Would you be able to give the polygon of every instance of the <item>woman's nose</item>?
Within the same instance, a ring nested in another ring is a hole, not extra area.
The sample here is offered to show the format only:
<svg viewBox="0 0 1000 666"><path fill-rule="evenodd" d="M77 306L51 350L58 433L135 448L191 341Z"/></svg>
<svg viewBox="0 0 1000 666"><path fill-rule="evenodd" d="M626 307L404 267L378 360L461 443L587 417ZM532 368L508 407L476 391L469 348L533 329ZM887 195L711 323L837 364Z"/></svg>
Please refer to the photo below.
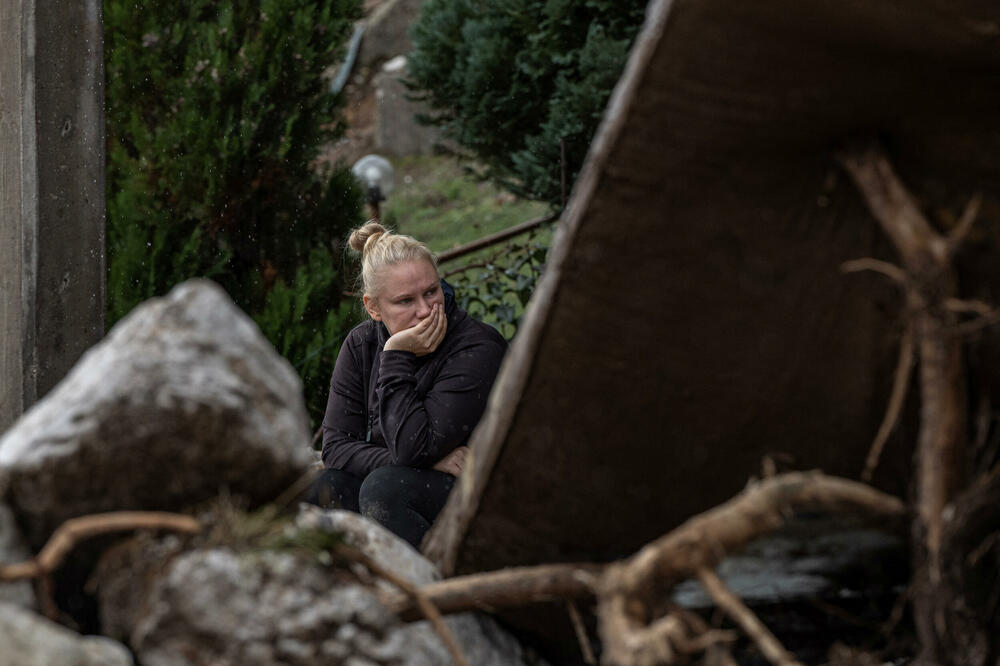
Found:
<svg viewBox="0 0 1000 666"><path fill-rule="evenodd" d="M424 298L419 299L417 314L418 318L423 319L430 315L433 303Z"/></svg>

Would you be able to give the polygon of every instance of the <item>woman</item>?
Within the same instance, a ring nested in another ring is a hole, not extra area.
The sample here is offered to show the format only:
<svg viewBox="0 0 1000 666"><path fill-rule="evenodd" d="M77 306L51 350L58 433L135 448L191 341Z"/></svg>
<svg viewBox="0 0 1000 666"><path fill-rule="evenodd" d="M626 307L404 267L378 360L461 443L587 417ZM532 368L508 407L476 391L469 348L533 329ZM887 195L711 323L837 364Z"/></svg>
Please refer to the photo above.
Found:
<svg viewBox="0 0 1000 666"><path fill-rule="evenodd" d="M468 438L481 416L507 344L497 330L468 316L454 301L454 292L439 276L435 260L426 246L410 237L391 233L372 221L351 233L350 246L362 255L363 304L371 319L354 328L345 339L335 366L323 427L323 460L326 468L314 488L314 503L335 504L376 520L417 548L465 466Z"/></svg>

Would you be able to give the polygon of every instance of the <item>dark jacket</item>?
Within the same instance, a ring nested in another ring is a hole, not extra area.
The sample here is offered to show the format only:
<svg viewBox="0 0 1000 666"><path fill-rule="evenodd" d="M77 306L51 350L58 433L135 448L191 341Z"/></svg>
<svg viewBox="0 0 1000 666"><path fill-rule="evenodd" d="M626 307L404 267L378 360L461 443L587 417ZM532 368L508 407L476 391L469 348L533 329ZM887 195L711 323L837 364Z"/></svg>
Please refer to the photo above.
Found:
<svg viewBox="0 0 1000 666"><path fill-rule="evenodd" d="M488 395L506 349L506 341L495 329L472 318L455 303L453 289L443 282L448 327L444 339L433 353L420 357L410 352L397 350L382 351L389 334L383 323L369 320L352 329L341 348L331 379L331 388L323 424L323 459L325 467L340 469L362 478L378 467L389 464L428 468L458 446L465 444L484 411Z"/></svg>

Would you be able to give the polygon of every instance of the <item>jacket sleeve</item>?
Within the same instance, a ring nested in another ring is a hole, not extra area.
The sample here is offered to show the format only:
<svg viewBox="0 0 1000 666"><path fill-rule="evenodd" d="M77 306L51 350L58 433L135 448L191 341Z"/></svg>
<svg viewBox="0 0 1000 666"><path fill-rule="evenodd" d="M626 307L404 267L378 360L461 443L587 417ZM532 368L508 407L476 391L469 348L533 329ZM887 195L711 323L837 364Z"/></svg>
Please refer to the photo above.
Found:
<svg viewBox="0 0 1000 666"><path fill-rule="evenodd" d="M357 351L352 343L353 336L349 335L342 346L333 371L329 396L323 422L323 443L322 456L325 467L339 469L363 478L374 469L392 462L391 454L385 446L371 444L366 441L368 425L366 417L366 394L363 378L363 368L356 355Z"/></svg>
<svg viewBox="0 0 1000 666"><path fill-rule="evenodd" d="M394 463L417 467L430 467L455 448L465 443L482 415L505 350L502 339L498 334L495 339L484 336L463 343L449 353L426 395L418 396L416 372L418 358L410 352L397 350L383 351L377 385L381 425Z"/></svg>

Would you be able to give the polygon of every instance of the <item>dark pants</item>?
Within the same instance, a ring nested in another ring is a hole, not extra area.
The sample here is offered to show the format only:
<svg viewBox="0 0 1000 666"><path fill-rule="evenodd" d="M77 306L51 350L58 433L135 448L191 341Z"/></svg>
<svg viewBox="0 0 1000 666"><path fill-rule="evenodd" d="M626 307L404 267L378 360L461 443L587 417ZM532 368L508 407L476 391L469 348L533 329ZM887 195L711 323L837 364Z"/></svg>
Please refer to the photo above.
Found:
<svg viewBox="0 0 1000 666"><path fill-rule="evenodd" d="M324 468L303 500L325 508L341 508L357 512L387 528L419 550L422 539L443 507L455 482L455 477L444 472L396 465L388 465L376 469L363 479L340 470Z"/></svg>

